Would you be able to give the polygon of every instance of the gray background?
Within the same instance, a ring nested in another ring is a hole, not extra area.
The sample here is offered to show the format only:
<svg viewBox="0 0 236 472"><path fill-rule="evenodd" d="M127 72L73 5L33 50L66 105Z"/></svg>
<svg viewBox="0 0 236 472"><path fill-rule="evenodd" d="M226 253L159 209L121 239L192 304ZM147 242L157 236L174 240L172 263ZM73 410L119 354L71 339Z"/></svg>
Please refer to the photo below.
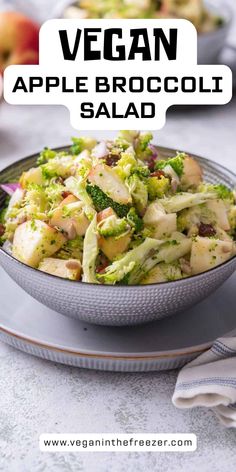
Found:
<svg viewBox="0 0 236 472"><path fill-rule="evenodd" d="M212 412L200 408L190 411L176 410L170 402L175 383L177 372L136 374L95 372L58 365L34 358L0 344L0 470L8 472L41 472L46 471L85 472L168 471L225 471L230 472L235 470L235 447L236 431L226 430L219 425ZM170 112L164 130L154 133L156 143L180 149L185 149L215 160L236 171L236 96L229 105L220 107L189 108ZM126 432L130 433L153 432L190 432L198 435L198 450L193 453L113 453L80 454L70 453L39 453L38 438L41 432ZM23 107L11 106L1 102L0 107L0 167L41 149L44 145L55 146L67 144L76 131L70 127L68 111L61 107ZM56 0L32 0L28 2L22 0L17 3L36 17L44 19L52 14ZM230 37L233 43L235 34L235 27ZM100 137L102 133L93 133Z"/></svg>

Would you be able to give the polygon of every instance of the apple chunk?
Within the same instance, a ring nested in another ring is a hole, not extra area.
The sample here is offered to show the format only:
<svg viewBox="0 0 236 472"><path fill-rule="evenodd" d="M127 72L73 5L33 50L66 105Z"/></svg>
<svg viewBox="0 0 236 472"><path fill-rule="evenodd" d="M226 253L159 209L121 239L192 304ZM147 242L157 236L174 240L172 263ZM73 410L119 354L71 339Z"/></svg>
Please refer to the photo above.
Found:
<svg viewBox="0 0 236 472"><path fill-rule="evenodd" d="M72 259L66 260L59 259L51 257L42 260L39 265L39 270L62 278L66 278L72 280L79 280L81 276L81 264L79 260Z"/></svg>
<svg viewBox="0 0 236 472"><path fill-rule="evenodd" d="M192 274L197 274L208 270L230 259L233 255L234 249L234 245L233 241L222 241L218 239L213 239L205 237L196 237L192 244L192 248L190 260L190 265L192 269Z"/></svg>
<svg viewBox="0 0 236 472"><path fill-rule="evenodd" d="M59 250L66 240L66 238L59 232L42 221L38 220L24 222L17 228L14 235L12 255L22 262L33 267L37 267L40 261L44 258L52 255Z"/></svg>
<svg viewBox="0 0 236 472"><path fill-rule="evenodd" d="M132 200L127 187L114 170L105 164L97 164L90 172L88 178L91 183L97 186L108 196L113 200L118 203L123 204L128 204L132 202Z"/></svg>

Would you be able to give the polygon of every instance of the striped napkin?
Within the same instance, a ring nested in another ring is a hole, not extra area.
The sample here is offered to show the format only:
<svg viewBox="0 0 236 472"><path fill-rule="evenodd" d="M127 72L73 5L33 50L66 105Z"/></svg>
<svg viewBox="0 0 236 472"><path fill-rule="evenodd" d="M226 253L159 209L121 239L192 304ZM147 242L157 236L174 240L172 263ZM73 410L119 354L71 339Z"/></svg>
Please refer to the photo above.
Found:
<svg viewBox="0 0 236 472"><path fill-rule="evenodd" d="M211 348L183 367L178 376L172 401L175 406L183 409L202 406L211 408L224 426L229 427L236 427L236 333L234 332L229 337L219 338L215 341Z"/></svg>

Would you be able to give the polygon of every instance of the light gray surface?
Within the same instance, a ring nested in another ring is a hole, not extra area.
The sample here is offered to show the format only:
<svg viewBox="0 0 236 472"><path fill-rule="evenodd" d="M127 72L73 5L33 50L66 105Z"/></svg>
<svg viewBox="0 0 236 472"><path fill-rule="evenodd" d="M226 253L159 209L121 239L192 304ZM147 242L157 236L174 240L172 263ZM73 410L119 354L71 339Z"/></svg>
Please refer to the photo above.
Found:
<svg viewBox="0 0 236 472"><path fill-rule="evenodd" d="M206 411L200 408L190 411L176 410L171 403L171 397L174 387L177 373L173 371L166 373L130 374L97 372L67 367L36 359L7 346L0 344L0 470L7 472L75 472L79 471L92 472L160 472L179 471L200 472L223 471L231 472L235 471L235 451L236 431L223 429L210 411ZM169 115L166 127L154 135L159 144L180 149L186 149L216 160L236 171L236 98L228 106L196 109L176 112ZM104 453L88 454L40 453L38 449L38 435L43 432L183 432L192 432L198 436L198 450L193 453L123 453L117 454ZM70 136L77 133L70 128L68 112L62 108L42 107L15 107L0 103L0 167L36 151L45 145L58 146L68 142ZM42 4L52 7L56 0L34 0L38 10Z"/></svg>

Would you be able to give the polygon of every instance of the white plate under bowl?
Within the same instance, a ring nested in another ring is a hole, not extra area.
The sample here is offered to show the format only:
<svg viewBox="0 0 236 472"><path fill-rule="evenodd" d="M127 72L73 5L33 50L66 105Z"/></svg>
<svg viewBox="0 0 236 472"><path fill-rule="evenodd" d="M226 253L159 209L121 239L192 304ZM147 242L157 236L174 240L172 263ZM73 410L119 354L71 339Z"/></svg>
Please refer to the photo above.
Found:
<svg viewBox="0 0 236 472"><path fill-rule="evenodd" d="M0 340L30 354L49 360L79 367L95 369L118 371L145 371L171 369L179 367L195 357L212 344L214 339L236 329L235 296L236 273L219 289L205 301L186 311L175 316L152 323L133 327L109 327L92 325L65 317L43 306L28 295L8 277L4 271L0 268Z"/></svg>

